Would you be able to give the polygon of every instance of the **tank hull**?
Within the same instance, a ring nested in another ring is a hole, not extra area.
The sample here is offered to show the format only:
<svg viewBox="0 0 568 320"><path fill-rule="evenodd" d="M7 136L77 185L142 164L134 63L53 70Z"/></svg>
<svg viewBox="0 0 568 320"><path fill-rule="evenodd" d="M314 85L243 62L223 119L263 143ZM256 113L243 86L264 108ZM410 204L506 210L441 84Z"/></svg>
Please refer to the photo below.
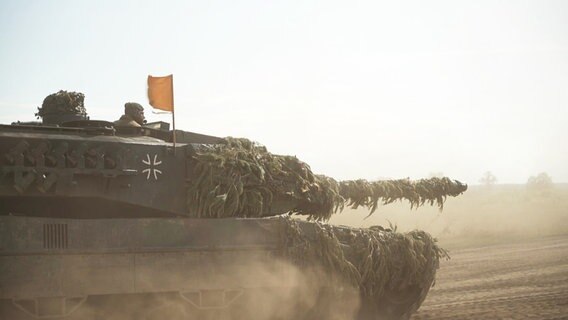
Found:
<svg viewBox="0 0 568 320"><path fill-rule="evenodd" d="M69 219L11 216L0 216L0 319L38 319L42 318L81 319L107 319L116 316L122 319L159 319L166 315L172 319L202 318L251 319L289 319L323 317L322 312L360 319L405 319L420 306L429 288L408 288L406 292L390 293L384 303L364 305L356 288L338 290L322 282L314 281L317 271L299 267L285 258L286 243L283 234L285 227L282 218L246 219L118 219Z"/></svg>

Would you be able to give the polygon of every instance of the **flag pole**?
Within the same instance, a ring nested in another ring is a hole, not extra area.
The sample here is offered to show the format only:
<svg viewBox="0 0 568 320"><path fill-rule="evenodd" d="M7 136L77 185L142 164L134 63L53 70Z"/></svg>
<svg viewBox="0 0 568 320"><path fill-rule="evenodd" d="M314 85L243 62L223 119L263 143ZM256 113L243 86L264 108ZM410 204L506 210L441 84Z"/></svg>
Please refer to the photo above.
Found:
<svg viewBox="0 0 568 320"><path fill-rule="evenodd" d="M173 136L173 140L174 156L176 152L176 141L175 122L175 116L174 97L173 78L173 73L171 76L171 87L172 107L172 122L173 132L172 130Z"/></svg>

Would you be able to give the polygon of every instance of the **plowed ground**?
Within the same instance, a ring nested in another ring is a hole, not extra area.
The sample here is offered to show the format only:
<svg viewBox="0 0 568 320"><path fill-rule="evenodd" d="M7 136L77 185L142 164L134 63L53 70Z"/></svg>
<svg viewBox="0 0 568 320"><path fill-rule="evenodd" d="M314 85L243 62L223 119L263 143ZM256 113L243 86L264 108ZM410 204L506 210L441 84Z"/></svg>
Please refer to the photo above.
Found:
<svg viewBox="0 0 568 320"><path fill-rule="evenodd" d="M437 281L422 306L411 319L568 319L568 235L560 237L546 238L537 240L456 250L450 252L451 260L442 262L437 274Z"/></svg>

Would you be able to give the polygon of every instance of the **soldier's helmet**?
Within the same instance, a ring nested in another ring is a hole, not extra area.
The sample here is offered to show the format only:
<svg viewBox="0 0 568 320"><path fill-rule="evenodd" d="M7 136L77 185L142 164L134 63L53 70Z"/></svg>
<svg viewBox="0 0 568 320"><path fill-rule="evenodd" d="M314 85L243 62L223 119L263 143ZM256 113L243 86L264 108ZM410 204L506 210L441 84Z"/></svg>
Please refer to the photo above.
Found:
<svg viewBox="0 0 568 320"><path fill-rule="evenodd" d="M127 102L125 105L125 114L130 116L134 121L141 125L142 125L146 122L144 114L144 110L143 106L138 103L134 102Z"/></svg>
<svg viewBox="0 0 568 320"><path fill-rule="evenodd" d="M125 103L125 113L127 113L131 111L143 111L144 109L142 105L138 103L134 102L129 102Z"/></svg>

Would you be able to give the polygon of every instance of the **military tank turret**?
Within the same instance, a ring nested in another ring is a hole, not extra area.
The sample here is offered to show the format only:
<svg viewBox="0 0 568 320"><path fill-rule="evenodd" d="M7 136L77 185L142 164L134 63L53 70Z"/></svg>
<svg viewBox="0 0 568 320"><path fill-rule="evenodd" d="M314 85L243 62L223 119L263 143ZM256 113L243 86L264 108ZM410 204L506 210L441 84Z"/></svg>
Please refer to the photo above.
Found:
<svg viewBox="0 0 568 320"><path fill-rule="evenodd" d="M444 177L412 181L407 179L369 182L365 180L341 181L313 173L308 165L294 157L271 154L265 147L245 139L222 138L179 130L172 131L165 122L148 123L138 127L123 127L107 121L90 120L83 106L83 94L62 91L47 97L38 113L43 122L18 122L0 127L0 319L129 319L408 319L420 306L434 280L439 261L447 255L425 231L400 233L391 228L375 227L363 229L334 226L322 223L344 207L367 207L372 213L380 203L408 200L412 206L435 203L442 208L446 196L457 196L467 189L466 185Z"/></svg>

